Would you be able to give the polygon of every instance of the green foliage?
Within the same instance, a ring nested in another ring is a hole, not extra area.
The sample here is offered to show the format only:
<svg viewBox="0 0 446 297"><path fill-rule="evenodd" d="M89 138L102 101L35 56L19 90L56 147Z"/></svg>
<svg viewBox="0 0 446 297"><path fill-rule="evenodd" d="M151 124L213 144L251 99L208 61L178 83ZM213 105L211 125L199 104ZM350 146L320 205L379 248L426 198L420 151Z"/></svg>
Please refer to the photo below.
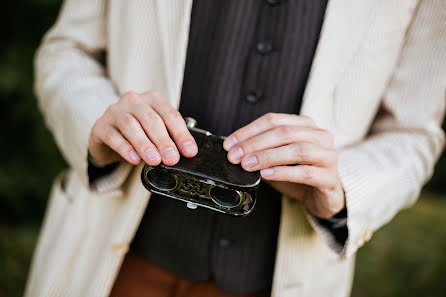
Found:
<svg viewBox="0 0 446 297"><path fill-rule="evenodd" d="M33 250L37 240L38 230L38 226L32 225L17 227L12 227L0 224L0 297L7 297L22 296L25 284Z"/></svg>
<svg viewBox="0 0 446 297"><path fill-rule="evenodd" d="M0 128L2 139L0 149L0 221L11 223L36 222L41 221L50 185L54 177L65 165L54 143L51 135L45 127L42 117L39 112L32 88L33 76L32 62L34 53L44 33L54 21L61 1L23 1L2 1L2 11L6 12L0 19L0 28L7 28L6 34L2 35L2 46L0 50L0 117L2 121Z"/></svg>
<svg viewBox="0 0 446 297"><path fill-rule="evenodd" d="M370 242L363 247L358 253L356 274L352 297L367 297L372 296L387 297L404 296L409 297L414 296L427 296L436 297L445 296L446 288L445 276L446 272L446 196L424 193L414 207L402 212L388 225L384 227L375 234Z"/></svg>

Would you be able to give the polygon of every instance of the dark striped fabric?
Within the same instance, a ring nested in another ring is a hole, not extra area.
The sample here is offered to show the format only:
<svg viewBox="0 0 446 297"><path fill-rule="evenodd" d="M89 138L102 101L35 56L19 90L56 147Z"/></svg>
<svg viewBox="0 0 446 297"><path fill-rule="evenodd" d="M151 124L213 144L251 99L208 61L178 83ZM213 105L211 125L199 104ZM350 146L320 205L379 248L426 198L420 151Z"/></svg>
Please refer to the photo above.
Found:
<svg viewBox="0 0 446 297"><path fill-rule="evenodd" d="M242 0L213 1L209 0L194 0L180 109L181 115L194 117L198 122L198 126L219 135L227 135L268 112L294 113L298 112L320 32L327 0ZM232 218L201 208L189 210L184 203L153 195L132 245L132 251L180 276L193 281L214 280L221 289L230 293L245 293L263 290L271 286L273 274L277 236L281 209L280 194L265 184L261 184L256 207L252 214L244 218Z"/></svg>

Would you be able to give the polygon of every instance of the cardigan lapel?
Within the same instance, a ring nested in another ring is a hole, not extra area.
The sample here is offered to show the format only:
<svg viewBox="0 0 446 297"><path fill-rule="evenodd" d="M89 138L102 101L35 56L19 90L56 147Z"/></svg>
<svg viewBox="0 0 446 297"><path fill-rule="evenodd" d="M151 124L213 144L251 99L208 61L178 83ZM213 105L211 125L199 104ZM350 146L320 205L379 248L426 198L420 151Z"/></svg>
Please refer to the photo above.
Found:
<svg viewBox="0 0 446 297"><path fill-rule="evenodd" d="M192 0L156 0L156 4L158 24L158 29L160 33L162 44L156 45L160 47L163 54L164 78L167 83L168 88L166 96L171 102L173 106L178 107L180 100L182 83L183 79L186 55L188 42L191 12L192 6Z"/></svg>
<svg viewBox="0 0 446 297"><path fill-rule="evenodd" d="M301 114L312 117L321 128L331 129L333 112L332 111L332 101L337 82L339 81L350 61L357 51L366 32L372 20L376 8L380 5L381 1L375 0L330 0L328 3L324 21L321 32L320 38L302 103Z"/></svg>

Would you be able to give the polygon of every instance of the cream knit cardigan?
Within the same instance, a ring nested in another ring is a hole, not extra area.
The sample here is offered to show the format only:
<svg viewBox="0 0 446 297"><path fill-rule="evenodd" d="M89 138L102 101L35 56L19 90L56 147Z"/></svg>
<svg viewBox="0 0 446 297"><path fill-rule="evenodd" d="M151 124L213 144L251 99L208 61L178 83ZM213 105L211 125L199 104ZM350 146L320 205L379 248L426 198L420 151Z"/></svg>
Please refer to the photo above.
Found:
<svg viewBox="0 0 446 297"><path fill-rule="evenodd" d="M445 108L446 64L446 0L329 0L319 43L303 101L302 114L312 117L319 126L333 133L339 153L339 171L346 195L349 236L344 247L336 246L331 235L318 225L297 201L283 197L283 203L272 296L277 297L296 296L348 296L352 281L355 251L380 227L387 222L401 209L415 203L422 185L431 175L433 166L443 147L444 135L440 127ZM108 295L121 263L148 203L150 194L142 187L139 177L141 168L122 163L116 171L92 185L87 184L87 144L92 124L126 91L142 92L156 89L178 107L184 68L192 0L66 0L57 22L44 39L35 59L36 80L35 85L40 107L60 149L70 166L55 182L31 268L25 296L40 297L63 296L104 297ZM102 50L106 50L106 67L97 59Z"/></svg>

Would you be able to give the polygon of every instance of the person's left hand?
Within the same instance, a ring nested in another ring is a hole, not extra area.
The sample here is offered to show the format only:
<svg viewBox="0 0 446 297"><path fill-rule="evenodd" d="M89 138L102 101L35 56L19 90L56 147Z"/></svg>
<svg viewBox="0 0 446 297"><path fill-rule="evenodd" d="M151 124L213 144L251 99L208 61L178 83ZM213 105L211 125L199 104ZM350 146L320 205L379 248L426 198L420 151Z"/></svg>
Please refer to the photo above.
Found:
<svg viewBox="0 0 446 297"><path fill-rule="evenodd" d="M329 218L343 209L345 205L344 193L338 173L337 160L337 152L334 148L333 137L330 132L318 128L310 117L286 114L269 113L236 131L227 137L223 144L224 148L228 153L228 160L234 164L240 164L246 171L253 171L260 170L261 176L277 190L286 195L301 201L311 214L321 218Z"/></svg>

